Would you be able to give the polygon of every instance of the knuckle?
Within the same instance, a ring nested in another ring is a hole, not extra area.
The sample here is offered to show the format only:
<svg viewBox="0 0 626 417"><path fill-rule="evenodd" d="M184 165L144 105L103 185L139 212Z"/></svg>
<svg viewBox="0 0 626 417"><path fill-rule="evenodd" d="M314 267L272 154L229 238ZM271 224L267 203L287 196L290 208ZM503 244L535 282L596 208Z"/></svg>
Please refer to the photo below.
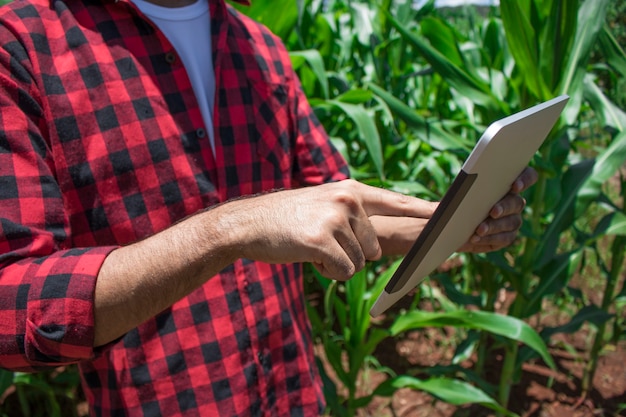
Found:
<svg viewBox="0 0 626 417"><path fill-rule="evenodd" d="M348 208L353 209L358 206L358 201L354 193L347 189L342 189L336 191L332 199L337 203Z"/></svg>
<svg viewBox="0 0 626 417"><path fill-rule="evenodd" d="M320 233L319 230L311 230L304 235L305 242L309 245L315 249L319 250L323 250L327 245L327 241L323 234Z"/></svg>

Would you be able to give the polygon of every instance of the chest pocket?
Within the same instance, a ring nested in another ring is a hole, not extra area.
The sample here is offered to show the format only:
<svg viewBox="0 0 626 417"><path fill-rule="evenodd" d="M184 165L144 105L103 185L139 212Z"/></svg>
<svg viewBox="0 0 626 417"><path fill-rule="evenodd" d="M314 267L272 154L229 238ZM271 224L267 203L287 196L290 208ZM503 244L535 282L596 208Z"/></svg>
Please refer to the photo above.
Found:
<svg viewBox="0 0 626 417"><path fill-rule="evenodd" d="M263 71L250 71L244 72L220 72L216 130L216 164L220 178L221 198L228 199L283 188L291 188L292 179L294 147L296 142L295 116L291 104L289 87L272 81L263 76Z"/></svg>
<svg viewBox="0 0 626 417"><path fill-rule="evenodd" d="M291 173L293 148L295 144L295 134L293 110L290 106L289 101L288 89L284 85L248 80L249 85L253 100L252 110L254 123L250 125L250 137L259 159L258 172L263 183L272 180L276 182L275 188L284 188L289 187Z"/></svg>

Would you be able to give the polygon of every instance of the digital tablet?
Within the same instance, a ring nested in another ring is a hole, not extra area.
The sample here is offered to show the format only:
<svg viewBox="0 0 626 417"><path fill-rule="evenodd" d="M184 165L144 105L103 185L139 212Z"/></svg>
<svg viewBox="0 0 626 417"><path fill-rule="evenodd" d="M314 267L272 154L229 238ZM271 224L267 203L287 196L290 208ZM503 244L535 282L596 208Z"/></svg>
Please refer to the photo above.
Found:
<svg viewBox="0 0 626 417"><path fill-rule="evenodd" d="M415 287L469 239L482 221L486 219L491 208L509 192L514 181L528 164L558 119L569 98L563 95L495 122L488 127L466 160L460 171L422 232L370 310L371 316L378 316L390 307Z"/></svg>

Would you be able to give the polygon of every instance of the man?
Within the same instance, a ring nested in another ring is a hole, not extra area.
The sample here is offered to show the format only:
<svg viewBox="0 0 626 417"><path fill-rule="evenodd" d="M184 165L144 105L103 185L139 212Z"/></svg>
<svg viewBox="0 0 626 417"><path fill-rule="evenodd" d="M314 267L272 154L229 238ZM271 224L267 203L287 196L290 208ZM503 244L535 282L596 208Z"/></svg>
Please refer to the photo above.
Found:
<svg viewBox="0 0 626 417"><path fill-rule="evenodd" d="M346 164L329 142L302 93L283 46L263 27L240 15L220 0L154 0L152 5L124 0L17 0L0 10L0 347L0 367L29 371L78 362L93 416L311 416L323 411L323 396L313 358L312 342L302 294L301 262L312 262L325 276L343 280L383 253L403 253L415 238L437 205L349 181ZM520 224L524 201L518 194L536 180L536 172L527 169L463 249L473 251L493 250L512 243Z"/></svg>

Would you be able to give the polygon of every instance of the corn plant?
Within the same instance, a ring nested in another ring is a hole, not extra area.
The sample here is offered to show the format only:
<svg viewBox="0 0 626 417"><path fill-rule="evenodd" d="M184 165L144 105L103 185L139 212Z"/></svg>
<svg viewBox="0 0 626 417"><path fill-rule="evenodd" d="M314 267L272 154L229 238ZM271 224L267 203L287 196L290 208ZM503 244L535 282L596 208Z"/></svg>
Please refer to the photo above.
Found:
<svg viewBox="0 0 626 417"><path fill-rule="evenodd" d="M540 151L535 161L541 177L528 196L529 215L524 242L513 255L513 264L506 260L503 253L476 258L480 264L470 268L481 271L483 279L500 281L499 287L508 286L518 294L508 314L522 318L538 312L543 298L564 287L576 266L581 248L562 254L557 249L560 236L572 227L574 219L571 208L579 190L594 170L594 160L578 161L570 159L569 153L576 150L582 104L594 106L596 111L607 110L606 103L585 101L584 95L589 53L602 30L608 1L563 2L559 1L521 1L503 0L500 7L501 19L489 19L483 31L484 55L463 53L457 45L465 40L442 22L429 22L426 28L413 22L405 24L393 17L389 18L396 29L430 63L437 74L447 81L453 94L469 97L472 101L471 111L480 114L483 121L498 114L523 108L566 92L572 99L559 124ZM520 370L517 344L508 342L500 382L499 397L502 404L507 405L510 388ZM618 145L612 159L623 162L624 155ZM481 38L475 34L471 37L474 43ZM506 48L498 36L506 37ZM610 176L618 167L612 164ZM494 91L492 87L496 82L500 88ZM514 65L510 66L510 57L514 57ZM489 294L484 300L494 300ZM457 35L457 42L449 41Z"/></svg>
<svg viewBox="0 0 626 417"><path fill-rule="evenodd" d="M603 251L596 242L590 246L593 250L603 277L607 279L600 307L603 312L609 313L610 307L617 304L617 297L616 290L619 278L623 271L624 257L626 250L626 217L625 206L619 207L612 206L615 210L606 215L599 224L596 230L596 235L614 235L610 248L611 259L607 262L604 260ZM601 352L605 344L605 335L607 323L603 322L598 325L592 346L589 355L589 360L586 364L582 381L583 396L587 396L593 382ZM626 195L626 182L622 176L620 183L621 189L620 197L623 199ZM616 327L615 334L619 332Z"/></svg>
<svg viewBox="0 0 626 417"><path fill-rule="evenodd" d="M410 388L422 390L448 403L458 405L479 404L507 415L514 415L501 406L489 394L465 380L438 375L427 379L420 379L406 374L396 375L389 369L390 378L375 387L370 387L364 391L362 387L363 374L377 362L373 354L378 345L386 339L393 338L407 331L421 328L451 326L484 331L525 344L554 368L553 362L542 339L528 324L516 318L480 311L471 311L455 307L448 311L430 312L416 310L397 316L383 327L372 325L369 311L395 269L398 263L390 268L385 268L381 274L374 274L372 269L361 270L347 283L332 281L315 274L320 286L325 290L322 305L317 308L309 305L308 311L313 325L314 335L324 347L327 362L330 366L335 377L330 377L324 367L320 365L324 381L324 388L330 416L353 417L359 409L367 406L375 396L390 396L399 388Z"/></svg>

